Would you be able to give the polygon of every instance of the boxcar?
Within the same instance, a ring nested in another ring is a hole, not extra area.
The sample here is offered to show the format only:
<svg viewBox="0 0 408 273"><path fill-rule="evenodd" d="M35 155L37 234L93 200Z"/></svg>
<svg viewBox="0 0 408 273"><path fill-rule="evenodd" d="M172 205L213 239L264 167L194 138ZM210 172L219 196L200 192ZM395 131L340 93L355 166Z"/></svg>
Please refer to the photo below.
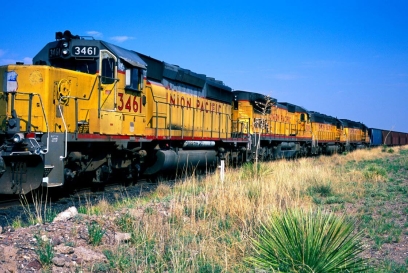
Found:
<svg viewBox="0 0 408 273"><path fill-rule="evenodd" d="M370 141L370 145L373 146L379 146L383 144L383 138L382 131L384 130L379 129L371 128L369 129Z"/></svg>

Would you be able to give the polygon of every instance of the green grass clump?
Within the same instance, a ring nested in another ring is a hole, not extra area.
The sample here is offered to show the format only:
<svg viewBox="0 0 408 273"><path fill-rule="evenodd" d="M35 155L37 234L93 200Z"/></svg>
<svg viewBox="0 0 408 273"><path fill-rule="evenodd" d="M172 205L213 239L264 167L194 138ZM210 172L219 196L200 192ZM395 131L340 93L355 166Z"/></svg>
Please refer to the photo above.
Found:
<svg viewBox="0 0 408 273"><path fill-rule="evenodd" d="M46 267L52 264L52 260L54 257L54 251L53 246L51 240L47 240L41 239L43 238L38 235L34 236L37 242L36 249L35 247L35 252L38 256L38 258L41 264Z"/></svg>
<svg viewBox="0 0 408 273"><path fill-rule="evenodd" d="M131 215L128 213L122 215L115 220L115 223L119 228L122 232L132 232L134 229L136 219Z"/></svg>
<svg viewBox="0 0 408 273"><path fill-rule="evenodd" d="M88 231L90 245L91 244L95 246L99 245L101 243L104 233L105 235L106 230L101 227L97 222L92 222L92 223L87 225Z"/></svg>
<svg viewBox="0 0 408 273"><path fill-rule="evenodd" d="M263 177L271 174L272 173L272 169L268 168L265 164L249 162L243 164L240 171L241 171L241 178L244 180L252 180L255 178Z"/></svg>
<svg viewBox="0 0 408 273"><path fill-rule="evenodd" d="M321 197L325 197L332 196L333 194L333 190L331 185L330 184L322 185L324 184L320 184L318 185L314 185L309 187L308 190L311 195L315 194L319 194Z"/></svg>
<svg viewBox="0 0 408 273"><path fill-rule="evenodd" d="M79 206L77 209L79 214L87 214L88 213L88 209L84 206Z"/></svg>
<svg viewBox="0 0 408 273"><path fill-rule="evenodd" d="M114 251L106 249L103 252L107 259L108 259L109 269L115 269L119 271L120 272L130 272L132 266L136 263L130 249L126 246L122 246L124 247L120 247Z"/></svg>
<svg viewBox="0 0 408 273"><path fill-rule="evenodd" d="M354 223L347 222L344 217L338 217L333 214L325 213L319 210L315 212L307 212L300 210L288 210L288 211L272 216L269 222L262 225L257 239L253 241L255 253L247 260L257 268L274 272L362 272L367 271L366 261L357 256L364 250L360 241L361 233L354 233Z"/></svg>
<svg viewBox="0 0 408 273"><path fill-rule="evenodd" d="M382 167L375 164L370 164L372 165L367 166L364 171L363 173L364 177L368 180L379 180L387 177L387 173L386 169Z"/></svg>
<svg viewBox="0 0 408 273"><path fill-rule="evenodd" d="M12 222L11 226L15 229L21 228L25 225L24 224L22 220L21 217L16 217Z"/></svg>

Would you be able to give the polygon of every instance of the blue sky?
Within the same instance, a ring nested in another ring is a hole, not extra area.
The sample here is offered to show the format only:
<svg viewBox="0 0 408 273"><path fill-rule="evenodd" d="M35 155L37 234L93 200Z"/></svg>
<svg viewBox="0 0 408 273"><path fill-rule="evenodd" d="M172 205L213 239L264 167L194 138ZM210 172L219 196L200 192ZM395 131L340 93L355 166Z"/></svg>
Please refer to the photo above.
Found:
<svg viewBox="0 0 408 273"><path fill-rule="evenodd" d="M266 94L282 101L290 102L329 115L363 122L370 127L408 132L408 1L256 1L214 1L210 0L180 1L47 1L28 1L15 0L2 3L0 38L0 65L22 61L27 64L46 43L54 40L55 32L69 29L75 35L89 35L121 46L220 80L235 90L245 90Z"/></svg>

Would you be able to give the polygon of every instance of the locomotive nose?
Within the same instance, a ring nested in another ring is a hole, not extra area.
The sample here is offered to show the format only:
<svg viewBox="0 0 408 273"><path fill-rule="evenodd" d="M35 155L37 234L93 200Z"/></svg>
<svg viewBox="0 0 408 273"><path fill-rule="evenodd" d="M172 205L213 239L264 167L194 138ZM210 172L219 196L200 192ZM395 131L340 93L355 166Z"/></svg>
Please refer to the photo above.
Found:
<svg viewBox="0 0 408 273"><path fill-rule="evenodd" d="M44 172L44 164L41 156L37 155L18 155L6 156L2 155L0 158L0 194L25 194L40 187L42 180Z"/></svg>

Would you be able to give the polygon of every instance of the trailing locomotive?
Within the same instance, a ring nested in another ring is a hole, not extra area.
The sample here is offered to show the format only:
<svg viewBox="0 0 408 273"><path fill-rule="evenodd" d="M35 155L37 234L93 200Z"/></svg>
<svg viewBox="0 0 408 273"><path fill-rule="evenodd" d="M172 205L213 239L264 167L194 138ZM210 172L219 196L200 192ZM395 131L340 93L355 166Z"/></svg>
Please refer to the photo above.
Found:
<svg viewBox="0 0 408 273"><path fill-rule="evenodd" d="M266 160L299 156L335 153L368 146L375 136L364 124L332 117L255 93L244 91L234 91L222 82L206 76L100 40L73 35L68 31L56 33L56 40L47 44L33 59L33 65L15 64L0 67L0 147L0 194L17 194L26 193L41 186L56 187L75 184L84 181L103 183L115 177L135 182L141 175L153 176L199 169L210 170L216 167L220 159L225 159L231 164L237 165L255 159Z"/></svg>
<svg viewBox="0 0 408 273"><path fill-rule="evenodd" d="M273 98L265 97L264 95L250 92L240 91L233 91L234 99L233 122L237 122L233 129L233 134L237 132L237 128L239 134L247 134L251 136L250 142L251 146L252 154L258 154L258 158L262 160L270 160L270 159L322 154L331 154L344 151L349 151L358 148L367 147L369 144L368 129L364 124L347 120L339 119L313 111L308 111L304 108L299 106L284 102L278 102Z"/></svg>

